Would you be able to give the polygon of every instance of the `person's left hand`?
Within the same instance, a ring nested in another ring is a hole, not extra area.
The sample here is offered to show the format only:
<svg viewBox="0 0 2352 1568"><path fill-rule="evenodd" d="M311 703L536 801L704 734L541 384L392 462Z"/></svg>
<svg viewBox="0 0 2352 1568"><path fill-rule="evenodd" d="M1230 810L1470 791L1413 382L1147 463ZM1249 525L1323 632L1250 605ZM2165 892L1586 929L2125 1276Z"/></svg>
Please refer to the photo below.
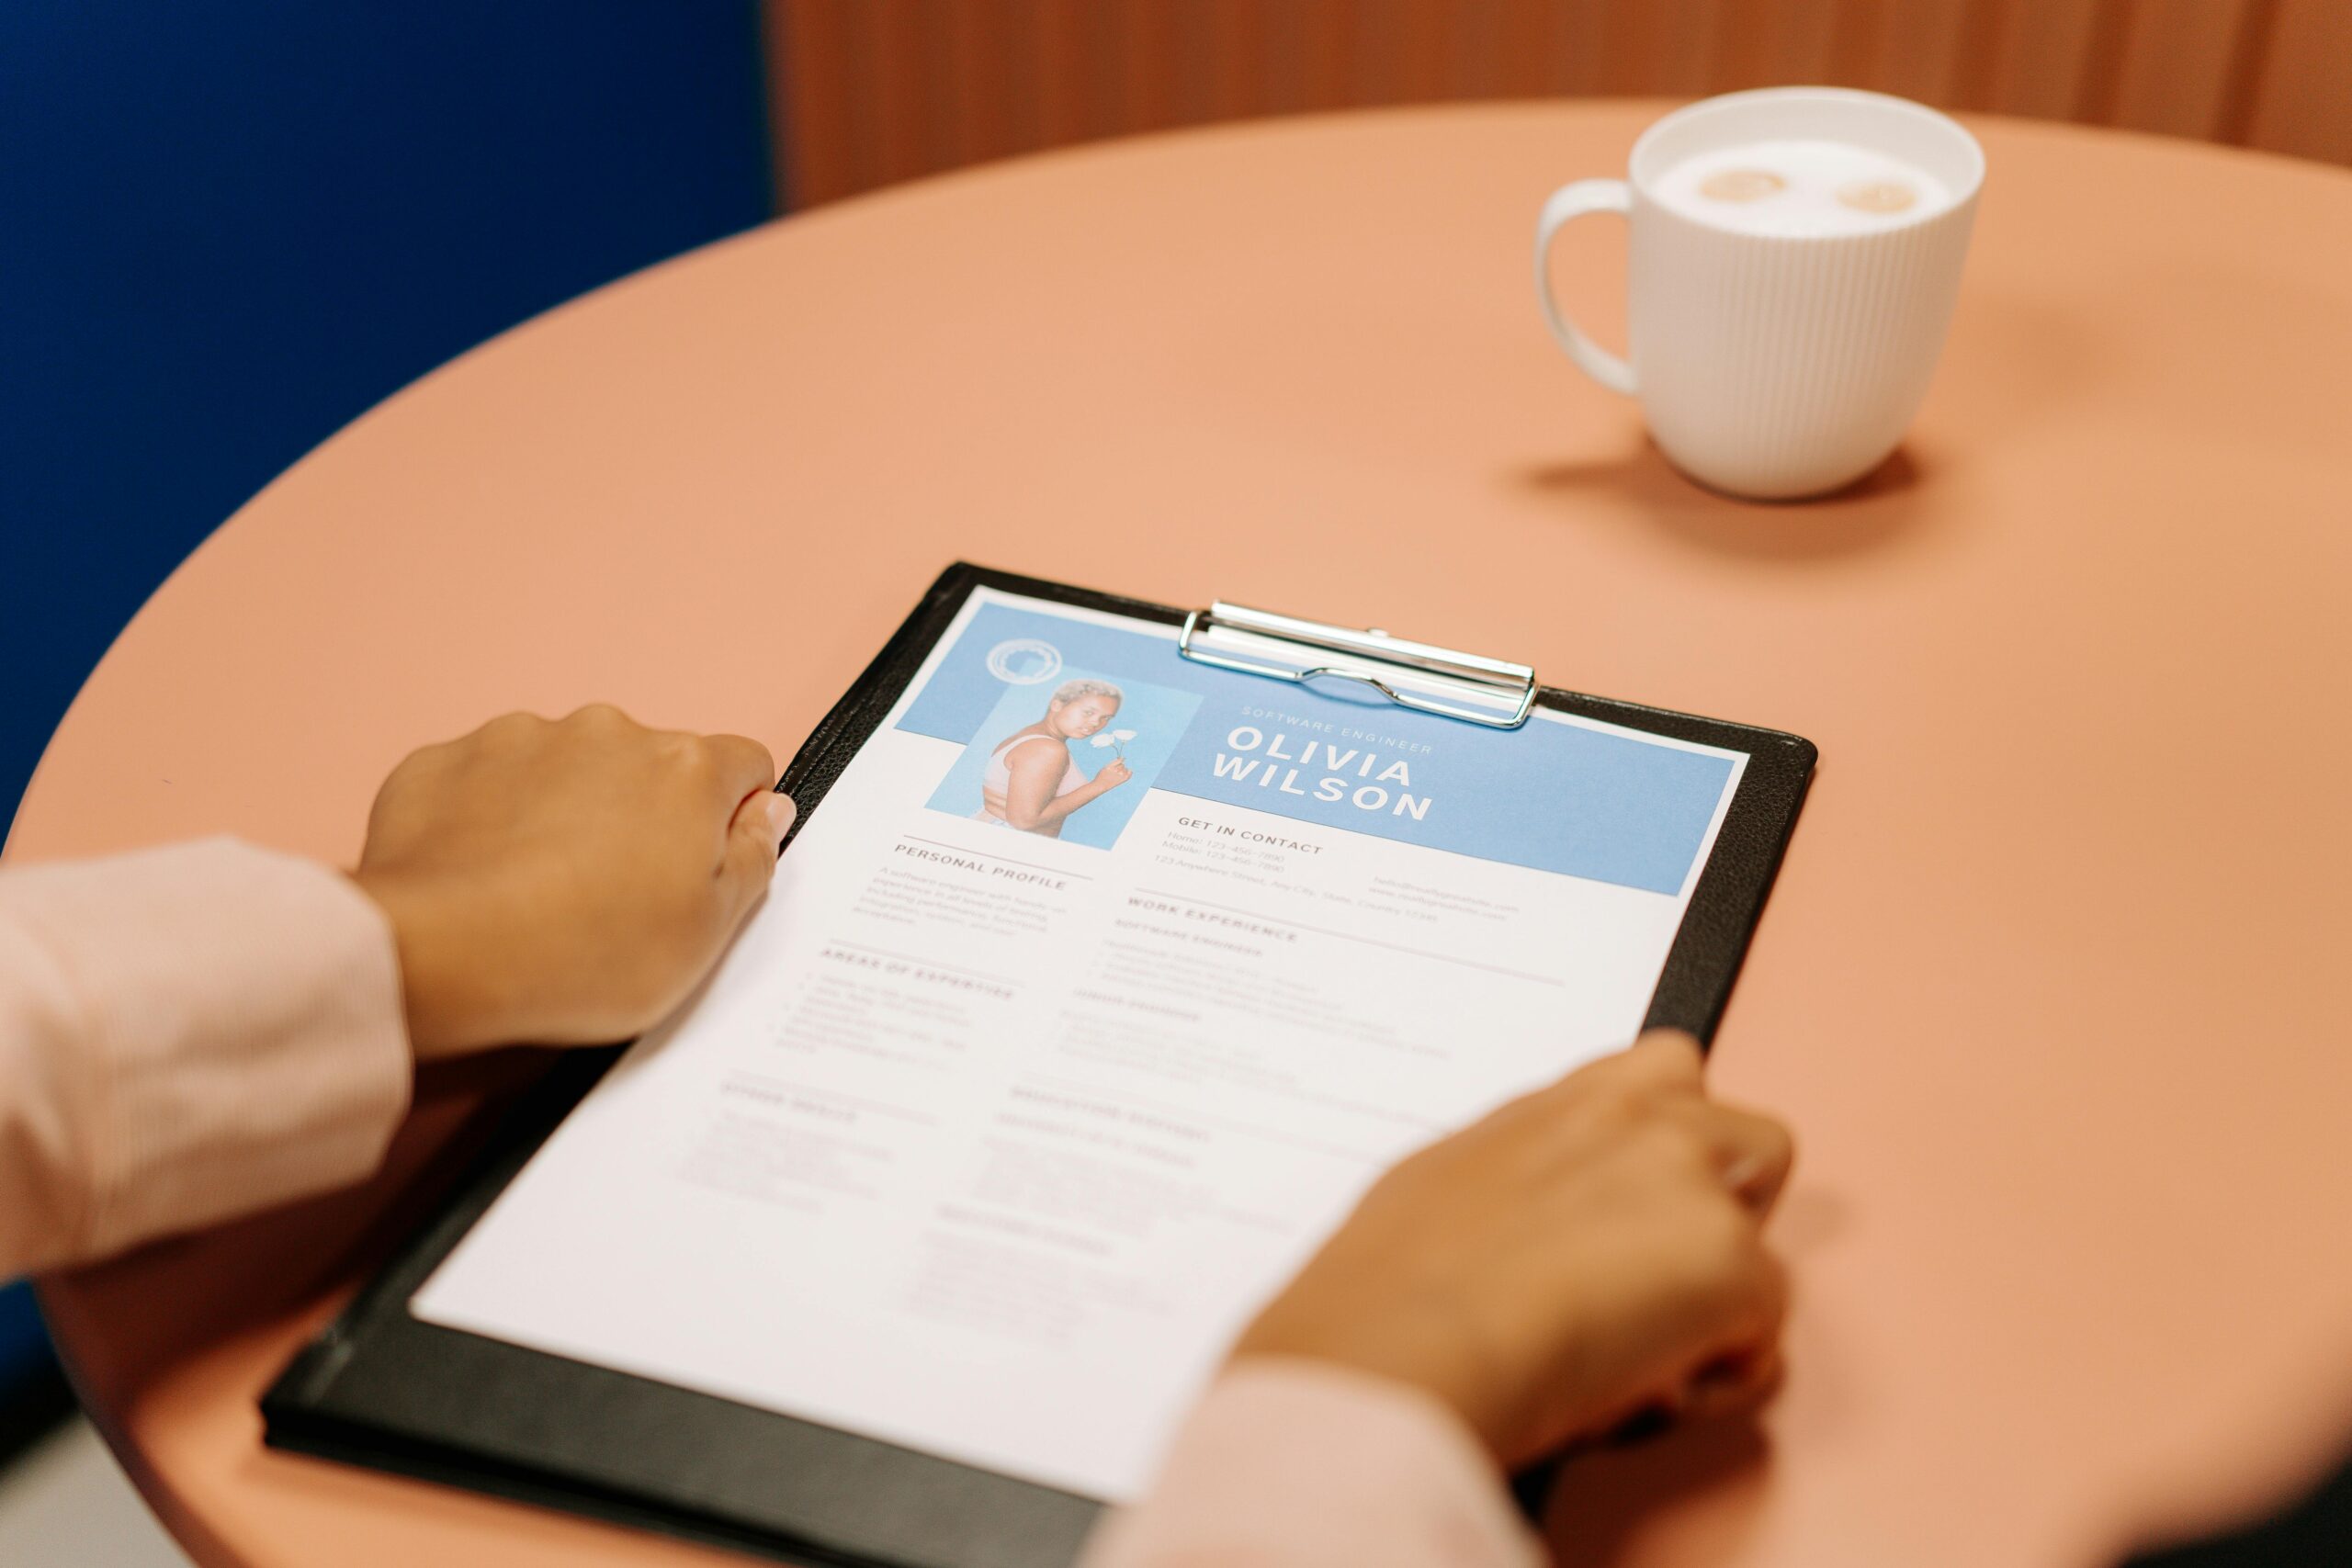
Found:
<svg viewBox="0 0 2352 1568"><path fill-rule="evenodd" d="M795 806L771 790L776 773L767 749L746 737L653 731L601 705L553 722L526 714L509 714L457 740L415 751L389 776L374 804L356 882L384 911L393 929L413 1050L423 1059L506 1043L605 1043L632 1037L673 1010L701 978L767 886Z"/></svg>

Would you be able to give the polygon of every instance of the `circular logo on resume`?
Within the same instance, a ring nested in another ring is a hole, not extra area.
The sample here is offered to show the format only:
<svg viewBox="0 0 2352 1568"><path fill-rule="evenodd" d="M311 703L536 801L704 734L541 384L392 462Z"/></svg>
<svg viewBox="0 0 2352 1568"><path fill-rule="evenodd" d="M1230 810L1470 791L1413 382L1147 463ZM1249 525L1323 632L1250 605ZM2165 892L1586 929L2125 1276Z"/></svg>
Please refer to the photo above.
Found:
<svg viewBox="0 0 2352 1568"><path fill-rule="evenodd" d="M1018 685L1036 684L1052 679L1062 668L1062 660L1058 649L1049 643L1034 639L1015 639L998 644L988 653L987 665L991 673L1007 682Z"/></svg>

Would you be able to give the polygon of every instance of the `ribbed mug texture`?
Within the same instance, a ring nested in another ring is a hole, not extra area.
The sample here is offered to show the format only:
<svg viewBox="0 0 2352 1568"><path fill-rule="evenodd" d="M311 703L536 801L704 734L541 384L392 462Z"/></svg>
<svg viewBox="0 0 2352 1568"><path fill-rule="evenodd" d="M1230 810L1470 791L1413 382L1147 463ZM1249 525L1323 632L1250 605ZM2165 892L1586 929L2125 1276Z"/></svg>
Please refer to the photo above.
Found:
<svg viewBox="0 0 2352 1568"><path fill-rule="evenodd" d="M1638 391L1652 434L1669 459L1703 482L1745 495L1780 499L1820 492L1860 477L1891 454L1925 397L1952 313L1976 205L1976 191L1936 217L1879 232L1806 238L1734 232L1692 220L1652 199L1636 182L1630 209L1629 344Z"/></svg>

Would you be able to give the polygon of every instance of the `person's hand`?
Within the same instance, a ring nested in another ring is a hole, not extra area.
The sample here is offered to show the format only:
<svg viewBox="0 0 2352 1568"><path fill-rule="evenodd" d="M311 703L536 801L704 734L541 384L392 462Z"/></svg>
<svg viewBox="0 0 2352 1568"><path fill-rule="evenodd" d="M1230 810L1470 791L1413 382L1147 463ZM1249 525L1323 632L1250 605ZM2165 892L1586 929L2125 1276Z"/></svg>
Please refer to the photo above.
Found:
<svg viewBox="0 0 2352 1568"><path fill-rule="evenodd" d="M1106 764L1094 776L1093 781L1099 791L1105 792L1128 781L1132 776L1132 772L1123 760L1115 759Z"/></svg>
<svg viewBox="0 0 2352 1568"><path fill-rule="evenodd" d="M420 1059L507 1043L603 1043L627 1039L659 1020L691 991L768 886L794 803L772 791L775 770L766 748L745 737L653 731L601 705L553 722L526 714L505 715L460 739L419 750L395 768L376 797L356 882L385 912L394 931L412 1045Z"/></svg>
<svg viewBox="0 0 2352 1568"><path fill-rule="evenodd" d="M1233 1356L1311 1357L1424 1390L1458 1414L1508 1468L1652 1410L1699 1415L1750 1404L1773 1382L1785 1292L1781 1269L1760 1244L1759 1230L1791 1168L1792 1140L1778 1122L1706 1100L1697 1047L1687 1036L1658 1032L1401 1162L1370 1190L1348 1222L1238 1339Z"/></svg>

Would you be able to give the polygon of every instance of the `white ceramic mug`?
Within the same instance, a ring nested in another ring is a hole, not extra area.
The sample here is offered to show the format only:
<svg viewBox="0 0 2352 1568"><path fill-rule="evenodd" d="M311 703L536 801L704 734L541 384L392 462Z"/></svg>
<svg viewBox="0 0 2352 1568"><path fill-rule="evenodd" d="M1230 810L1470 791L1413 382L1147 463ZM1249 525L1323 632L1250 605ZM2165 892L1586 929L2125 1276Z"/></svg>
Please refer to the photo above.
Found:
<svg viewBox="0 0 2352 1568"><path fill-rule="evenodd" d="M1835 490L1871 470L1894 449L1925 395L1951 314L1984 168L1981 147L1956 121L1909 100L1845 89L1787 87L1731 94L1689 106L1651 125L1632 151L1628 180L1584 179L1562 187L1544 203L1535 240L1535 274L1543 311L1557 341L1579 367L1606 387L1638 398L1658 447L1681 469L1708 487L1755 499L1787 499ZM1806 236L1747 232L1701 221L1660 202L1657 181L1686 159L1747 142L1796 140L1838 141L1893 157L1941 181L1951 200L1914 220L1887 220L1862 231ZM1629 362L1600 348L1562 314L1549 283L1547 258L1555 234L1572 219L1594 212L1624 213L1629 222Z"/></svg>

